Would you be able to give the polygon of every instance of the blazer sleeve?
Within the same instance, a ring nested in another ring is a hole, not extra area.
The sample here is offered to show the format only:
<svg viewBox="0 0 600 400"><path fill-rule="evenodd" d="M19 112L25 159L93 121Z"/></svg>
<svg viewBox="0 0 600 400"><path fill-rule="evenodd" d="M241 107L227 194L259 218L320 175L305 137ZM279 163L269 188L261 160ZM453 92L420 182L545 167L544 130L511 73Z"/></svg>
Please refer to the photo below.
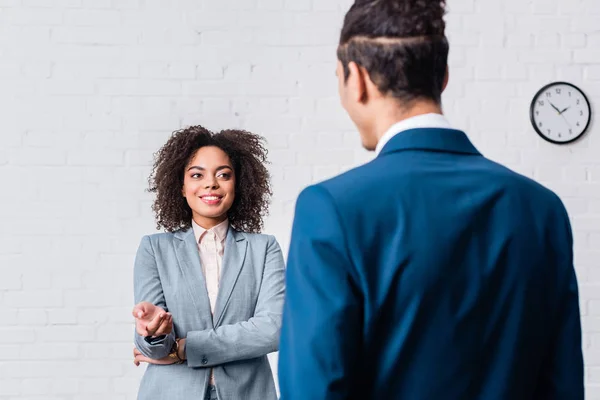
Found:
<svg viewBox="0 0 600 400"><path fill-rule="evenodd" d="M147 301L168 311L157 267L155 255L153 247L149 237L145 235L142 239L135 258L134 269L134 296L135 304L143 301ZM159 359L167 356L172 348L175 341L175 336L174 331L168 335L153 339L144 337L134 331L134 342L139 351L145 356L154 359Z"/></svg>
<svg viewBox="0 0 600 400"><path fill-rule="evenodd" d="M545 360L542 364L537 387L534 399L544 400L553 399L561 399L584 400L584 366L582 350L582 336L579 303L578 285L573 262L573 244L572 231L568 215L562 203L560 201L558 222L549 227L551 240L548 246L555 261L555 271L548 271L554 277L553 304L554 315L552 319L553 326Z"/></svg>
<svg viewBox="0 0 600 400"><path fill-rule="evenodd" d="M188 332L186 338L186 348L187 366L192 367L211 367L230 362L260 357L278 350L285 287L284 278L284 261L280 247L274 237L270 236L267 248L263 276L255 310L254 316L247 321L234 324L220 326L215 329Z"/></svg>
<svg viewBox="0 0 600 400"><path fill-rule="evenodd" d="M362 297L357 284L358 280L349 253L343 226L333 199L326 189L318 185L306 188L297 200L286 274L286 293L279 358L278 373L282 400L300 399L333 400L351 398L357 381L362 339L362 324L363 306Z"/></svg>

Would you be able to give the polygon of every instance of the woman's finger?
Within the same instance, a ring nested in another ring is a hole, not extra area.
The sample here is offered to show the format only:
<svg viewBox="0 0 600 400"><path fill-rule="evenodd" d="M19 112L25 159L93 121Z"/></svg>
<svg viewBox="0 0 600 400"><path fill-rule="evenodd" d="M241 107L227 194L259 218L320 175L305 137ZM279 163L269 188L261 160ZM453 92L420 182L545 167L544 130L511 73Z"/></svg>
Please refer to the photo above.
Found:
<svg viewBox="0 0 600 400"><path fill-rule="evenodd" d="M137 365L139 365L139 363L144 362L152 364L152 363L156 363L156 360L153 360L144 356L140 354L141 355L136 355L134 359L134 362L137 362Z"/></svg>
<svg viewBox="0 0 600 400"><path fill-rule="evenodd" d="M139 366L139 363L144 362L150 364L163 365L167 365L172 364L175 362L168 357L167 357L157 360L146 357L142 355L137 355L134 360L134 363L137 363Z"/></svg>
<svg viewBox="0 0 600 400"><path fill-rule="evenodd" d="M147 336L147 334L146 323L142 320L136 320L136 332L141 336Z"/></svg>
<svg viewBox="0 0 600 400"><path fill-rule="evenodd" d="M132 311L132 314L134 318L138 318L139 319L144 317L147 313L147 308L148 310L147 304L146 302L142 302L135 305Z"/></svg>
<svg viewBox="0 0 600 400"><path fill-rule="evenodd" d="M171 333L172 329L172 317L171 315L167 315L164 319L160 326L154 334L156 336L167 335Z"/></svg>
<svg viewBox="0 0 600 400"><path fill-rule="evenodd" d="M147 326L146 328L147 334L147 336L153 336L161 324L165 316L165 313L158 313L154 318Z"/></svg>

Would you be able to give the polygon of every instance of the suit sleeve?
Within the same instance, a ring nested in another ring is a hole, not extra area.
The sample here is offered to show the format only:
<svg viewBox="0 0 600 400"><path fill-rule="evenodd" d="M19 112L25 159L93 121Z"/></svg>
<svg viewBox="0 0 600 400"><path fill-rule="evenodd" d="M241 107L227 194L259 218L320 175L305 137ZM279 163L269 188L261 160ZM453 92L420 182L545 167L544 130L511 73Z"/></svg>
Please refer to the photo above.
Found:
<svg viewBox="0 0 600 400"><path fill-rule="evenodd" d="M187 366L192 367L211 367L230 362L260 357L278 350L282 315L282 310L285 290L284 275L285 268L283 256L280 248L274 237L270 237L267 249L262 281L258 297L254 316L247 321L234 324L220 326L215 329L188 332L186 339L186 348Z"/></svg>
<svg viewBox="0 0 600 400"><path fill-rule="evenodd" d="M134 269L134 296L135 304L146 301L162 308L166 311L168 310L164 297L153 248L149 236L144 236L139 247L135 258ZM159 359L167 356L172 348L175 341L175 336L173 331L168 335L153 339L147 338L140 335L134 331L134 342L139 351L145 356L154 359Z"/></svg>
<svg viewBox="0 0 600 400"><path fill-rule="evenodd" d="M556 400L563 399L584 400L584 370L582 350L582 337L580 317L578 287L573 261L573 241L571 227L567 213L561 202L559 222L552 228L550 248L554 254L556 262L556 312L553 320L554 326L545 362L543 362L535 398L542 400Z"/></svg>
<svg viewBox="0 0 600 400"><path fill-rule="evenodd" d="M306 399L321 400L350 399L356 381L362 338L362 297L359 292L342 225L332 196L321 186L310 186L302 192L297 201L286 273L286 294L279 359L278 373L282 400Z"/></svg>

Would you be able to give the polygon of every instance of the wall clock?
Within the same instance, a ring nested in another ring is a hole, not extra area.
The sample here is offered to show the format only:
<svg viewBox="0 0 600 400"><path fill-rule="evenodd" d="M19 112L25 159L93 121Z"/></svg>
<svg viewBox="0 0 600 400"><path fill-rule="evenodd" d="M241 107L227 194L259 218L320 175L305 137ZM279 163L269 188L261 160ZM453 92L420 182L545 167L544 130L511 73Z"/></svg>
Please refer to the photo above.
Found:
<svg viewBox="0 0 600 400"><path fill-rule="evenodd" d="M592 112L589 102L583 91L574 85L564 82L554 82L545 86L537 92L532 101L530 108L530 117L533 127L541 137L549 142L557 144L565 144L570 143L582 137L590 125Z"/></svg>

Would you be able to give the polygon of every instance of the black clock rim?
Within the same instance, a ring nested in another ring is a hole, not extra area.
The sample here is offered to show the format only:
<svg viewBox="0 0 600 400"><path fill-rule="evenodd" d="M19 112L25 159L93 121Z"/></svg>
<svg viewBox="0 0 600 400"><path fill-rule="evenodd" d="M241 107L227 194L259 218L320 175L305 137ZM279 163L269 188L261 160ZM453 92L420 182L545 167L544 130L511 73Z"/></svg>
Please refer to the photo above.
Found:
<svg viewBox="0 0 600 400"><path fill-rule="evenodd" d="M544 86L536 92L531 102L530 107L530 121L533 127L536 132L540 137L548 142L555 144L564 145L572 143L580 139L584 136L588 129L591 123L592 117L592 112L591 105L584 91L575 85L567 82L561 81L557 81L548 84ZM534 117L534 105L541 93L545 91L549 88L557 85L564 85L569 86L579 91L582 95L590 111L588 119L586 125L580 134L573 138L567 141L556 141L547 137L540 131L535 122Z"/></svg>

